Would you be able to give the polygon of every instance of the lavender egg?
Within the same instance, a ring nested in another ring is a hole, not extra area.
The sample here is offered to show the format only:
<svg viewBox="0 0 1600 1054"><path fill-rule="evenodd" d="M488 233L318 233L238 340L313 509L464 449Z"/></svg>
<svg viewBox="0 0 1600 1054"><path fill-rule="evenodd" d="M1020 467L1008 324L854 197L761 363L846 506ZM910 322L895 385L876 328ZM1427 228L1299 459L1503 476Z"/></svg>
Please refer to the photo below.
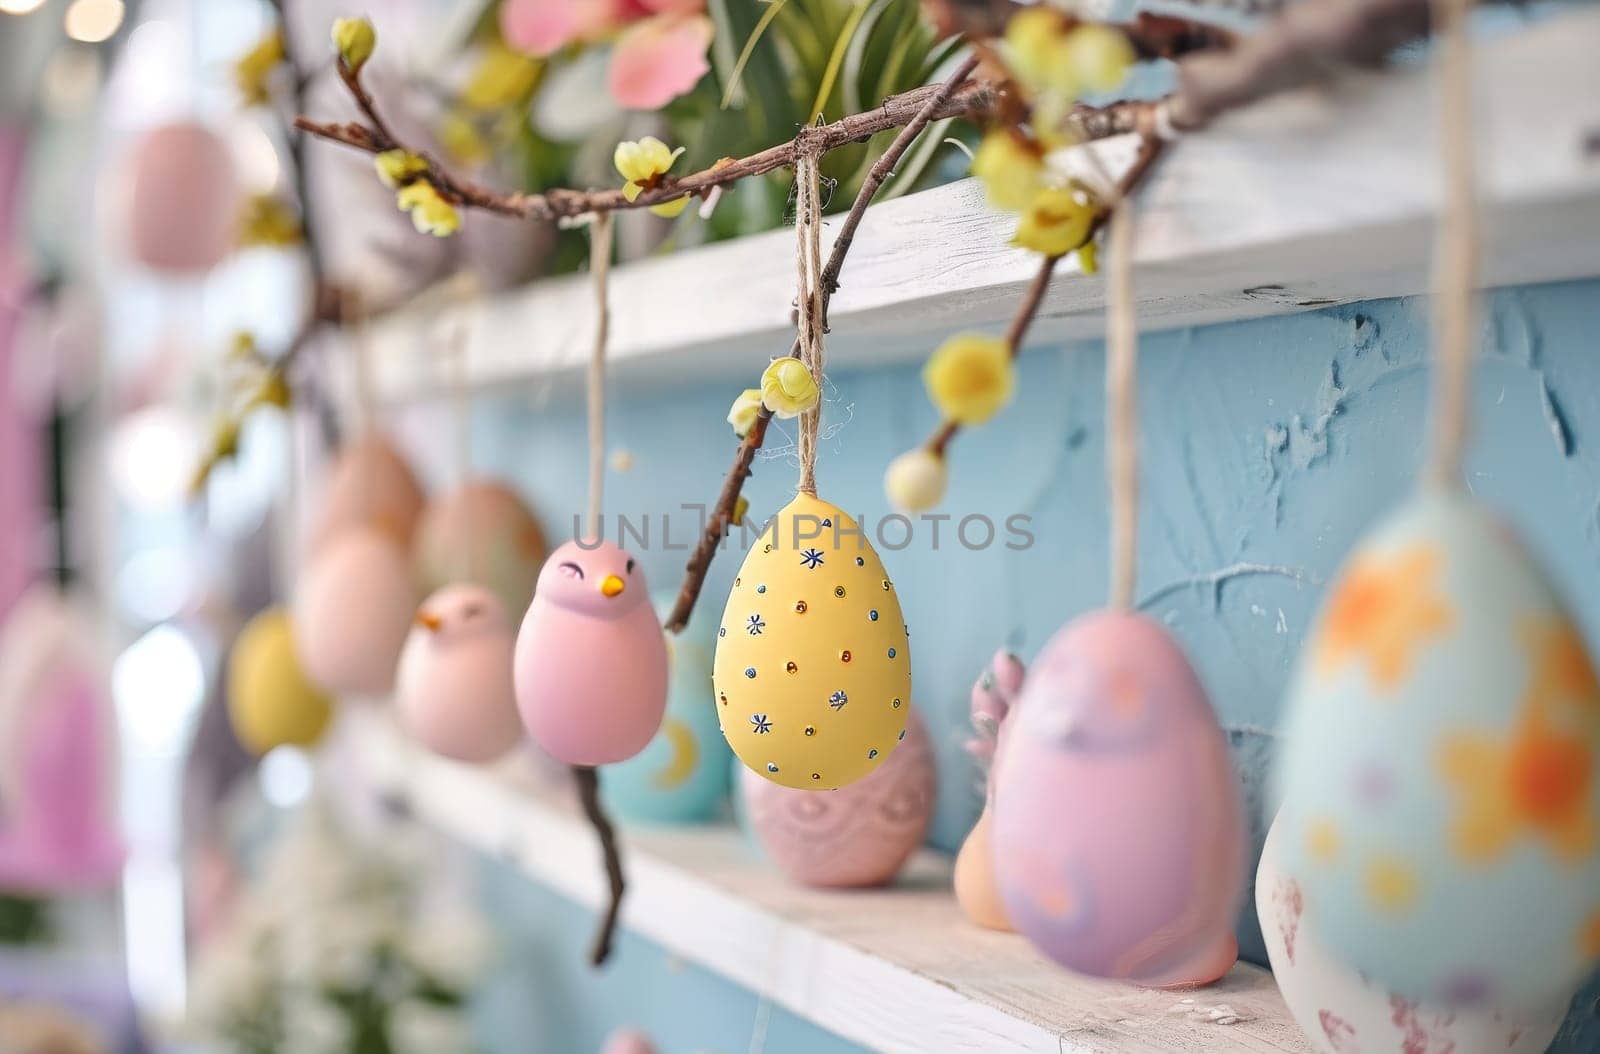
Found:
<svg viewBox="0 0 1600 1054"><path fill-rule="evenodd" d="M833 790L813 791L777 784L746 768L739 772L747 822L766 851L789 878L803 885L821 887L865 887L888 883L922 841L930 821L937 787L936 773L929 735L912 707L902 743L881 766L858 781Z"/></svg>
<svg viewBox="0 0 1600 1054"><path fill-rule="evenodd" d="M1232 929L1243 882L1245 855L1242 816L1227 747L1203 688L1178 646L1161 626L1141 615L1101 610L1072 621L1049 641L1031 667L999 748L993 778L993 864L1008 921L1053 960L1080 973L1158 988L1214 981L1229 970L1238 952Z"/></svg>

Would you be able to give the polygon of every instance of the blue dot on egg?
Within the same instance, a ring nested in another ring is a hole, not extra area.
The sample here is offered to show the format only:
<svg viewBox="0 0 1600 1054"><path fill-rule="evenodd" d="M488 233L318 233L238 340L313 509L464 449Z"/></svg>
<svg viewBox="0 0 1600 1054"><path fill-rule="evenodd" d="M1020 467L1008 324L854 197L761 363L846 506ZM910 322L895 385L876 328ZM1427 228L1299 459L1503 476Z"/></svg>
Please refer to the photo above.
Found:
<svg viewBox="0 0 1600 1054"><path fill-rule="evenodd" d="M744 671L746 677L752 679L756 677L756 669L753 667L749 667Z"/></svg>
<svg viewBox="0 0 1600 1054"><path fill-rule="evenodd" d="M897 741L901 741L905 738L906 732L903 728L898 734Z"/></svg>
<svg viewBox="0 0 1600 1054"><path fill-rule="evenodd" d="M763 584L758 584L756 591L759 594L764 594L766 590L766 586Z"/></svg>
<svg viewBox="0 0 1600 1054"><path fill-rule="evenodd" d="M719 637L726 637L726 627L719 627Z"/></svg>
<svg viewBox="0 0 1600 1054"><path fill-rule="evenodd" d="M878 611L874 609L869 611L869 620L873 621L877 621L879 617Z"/></svg>
<svg viewBox="0 0 1600 1054"><path fill-rule="evenodd" d="M779 767L774 763L769 762L766 766L767 771L771 773L776 773L779 771Z"/></svg>
<svg viewBox="0 0 1600 1054"><path fill-rule="evenodd" d="M892 659L896 657L896 650L894 647L890 647L887 653L888 657Z"/></svg>
<svg viewBox="0 0 1600 1054"><path fill-rule="evenodd" d="M872 760L877 757L879 753L877 749L870 749L867 756L868 760Z"/></svg>

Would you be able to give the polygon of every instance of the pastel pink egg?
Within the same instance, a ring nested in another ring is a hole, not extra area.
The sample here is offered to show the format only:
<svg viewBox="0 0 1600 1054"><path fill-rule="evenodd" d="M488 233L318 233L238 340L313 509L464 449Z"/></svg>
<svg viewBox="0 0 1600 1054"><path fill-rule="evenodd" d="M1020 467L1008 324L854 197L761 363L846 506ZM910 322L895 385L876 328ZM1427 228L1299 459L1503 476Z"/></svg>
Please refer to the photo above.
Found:
<svg viewBox="0 0 1600 1054"><path fill-rule="evenodd" d="M514 661L514 684L523 724L536 743L554 758L568 765L600 765L624 761L643 750L659 730L667 702L668 668L665 640L642 572L634 558L615 544L602 541L584 546L572 541L560 546L546 561L517 637Z"/></svg>
<svg viewBox="0 0 1600 1054"><path fill-rule="evenodd" d="M628 1028L621 1028L610 1034L601 1048L600 1054L657 1054L658 1049L646 1034L636 1029Z"/></svg>
<svg viewBox="0 0 1600 1054"><path fill-rule="evenodd" d="M313 553L346 528L358 526L378 529L402 546L409 546L425 503L424 492L406 458L386 436L376 431L348 440L335 455L321 486L318 506L306 548Z"/></svg>
<svg viewBox="0 0 1600 1054"><path fill-rule="evenodd" d="M1072 621L1047 642L1029 672L997 753L993 782L993 864L1006 914L1016 929L1057 962L1081 973L1159 987L1206 983L1226 973L1237 955L1232 929L1243 880L1245 856L1241 810L1226 742L1195 673L1168 632L1142 615L1101 610Z"/></svg>
<svg viewBox="0 0 1600 1054"><path fill-rule="evenodd" d="M185 274L204 272L217 264L233 249L240 199L235 170L228 148L216 134L195 122L178 122L151 129L136 143L127 162L129 247L134 259L158 271Z"/></svg>
<svg viewBox="0 0 1600 1054"><path fill-rule="evenodd" d="M434 590L455 582L476 582L493 590L506 612L523 612L531 600L537 578L549 551L545 536L533 512L514 490L499 481L480 479L469 482L428 505L417 524L412 552L419 582L425 590Z"/></svg>
<svg viewBox="0 0 1600 1054"><path fill-rule="evenodd" d="M925 726L913 707L910 712L903 740L878 769L856 781L833 790L816 791L779 785L744 767L739 770L748 823L769 855L788 878L800 884L821 887L865 887L889 883L924 838L931 817L937 786L934 758Z"/></svg>
<svg viewBox="0 0 1600 1054"><path fill-rule="evenodd" d="M308 678L334 695L384 696L392 689L399 656L411 626L416 600L406 552L382 531L356 526L333 537L312 557L297 583L292 610L296 646Z"/></svg>
<svg viewBox="0 0 1600 1054"><path fill-rule="evenodd" d="M502 757L522 740L522 730L513 689L512 664L515 639L510 617L494 593L481 585L453 584L436 591L420 604L399 660L395 692L399 722L412 738L437 754L464 762L483 763Z"/></svg>

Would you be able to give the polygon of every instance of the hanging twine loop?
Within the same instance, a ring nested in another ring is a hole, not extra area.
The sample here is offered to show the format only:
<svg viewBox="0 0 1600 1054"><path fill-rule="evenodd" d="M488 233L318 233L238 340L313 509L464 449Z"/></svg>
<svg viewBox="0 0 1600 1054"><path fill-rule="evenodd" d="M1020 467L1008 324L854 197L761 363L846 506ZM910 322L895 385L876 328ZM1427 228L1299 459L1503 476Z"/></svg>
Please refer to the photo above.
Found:
<svg viewBox="0 0 1600 1054"><path fill-rule="evenodd" d="M608 212L599 212L593 221L591 235L590 271L593 284L596 314L595 339L589 366L587 381L588 452L589 456L587 523L589 540L598 541L602 539L602 516L605 463L605 364L609 330L609 304L608 293L613 231L613 215Z"/></svg>
<svg viewBox="0 0 1600 1054"><path fill-rule="evenodd" d="M1107 293L1107 475L1110 491L1110 603L1113 608L1130 611L1134 605L1138 500L1138 432L1136 394L1137 324L1133 287L1133 215L1130 201L1123 197L1113 204L1108 236L1110 257Z"/></svg>
<svg viewBox="0 0 1600 1054"><path fill-rule="evenodd" d="M798 141L795 166L797 295L796 302L801 362L807 367L820 392L823 380L824 358L821 276L823 266L821 240L820 157L814 150L801 150ZM820 396L816 404L801 415L797 442L800 465L799 491L816 496L815 469L821 402Z"/></svg>
<svg viewBox="0 0 1600 1054"><path fill-rule="evenodd" d="M456 486L464 489L471 477L471 428L469 382L470 378L469 357L471 318L479 295L479 285L475 273L464 272L456 276L451 287L451 297L457 309L457 319L451 329L447 347L450 370L449 380L453 446L452 455ZM475 570L475 548L471 543L476 536L472 505L468 503L463 505L466 517L464 536L468 541L455 556L458 563L458 579L473 580Z"/></svg>
<svg viewBox="0 0 1600 1054"><path fill-rule="evenodd" d="M1467 434L1475 319L1474 292L1477 280L1480 245L1473 150L1471 49L1468 22L1474 0L1432 0L1432 15L1439 32L1439 54L1437 63L1441 173L1443 177L1442 209L1434 246L1433 386L1433 448L1427 476L1432 485L1448 487L1459 485L1463 452Z"/></svg>

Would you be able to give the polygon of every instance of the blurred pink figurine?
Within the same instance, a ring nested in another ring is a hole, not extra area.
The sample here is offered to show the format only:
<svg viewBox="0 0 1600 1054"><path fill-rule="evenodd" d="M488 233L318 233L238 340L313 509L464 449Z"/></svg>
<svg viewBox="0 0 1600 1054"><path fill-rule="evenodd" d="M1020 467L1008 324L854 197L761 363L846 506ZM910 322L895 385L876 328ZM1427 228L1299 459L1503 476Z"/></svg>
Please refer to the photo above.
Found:
<svg viewBox="0 0 1600 1054"><path fill-rule="evenodd" d="M600 1050L600 1054L658 1054L658 1049L645 1033L633 1028L624 1027L616 1030L609 1035Z"/></svg>
<svg viewBox="0 0 1600 1054"><path fill-rule="evenodd" d="M965 743L966 750L978 763L983 775L984 807L958 852L953 870L953 887L958 904L970 920L983 927L1008 932L1012 929L999 893L994 873L991 839L992 809L992 768L1005 722L1023 686L1025 669L1019 658L1002 648L995 655L973 687L970 698L971 720L976 735Z"/></svg>
<svg viewBox="0 0 1600 1054"><path fill-rule="evenodd" d="M666 705L668 672L665 638L649 597L643 573L626 551L604 540L589 549L571 541L558 548L545 563L517 639L513 664L516 696L524 727L543 749L564 764L591 766L620 762L642 751L659 729Z"/></svg>
<svg viewBox="0 0 1600 1054"><path fill-rule="evenodd" d="M970 698L970 717L975 736L964 743L965 750L981 765L986 777L994 759L1001 727L1022 688L1026 669L1018 657L1003 648L996 652L989 665L973 686Z"/></svg>

